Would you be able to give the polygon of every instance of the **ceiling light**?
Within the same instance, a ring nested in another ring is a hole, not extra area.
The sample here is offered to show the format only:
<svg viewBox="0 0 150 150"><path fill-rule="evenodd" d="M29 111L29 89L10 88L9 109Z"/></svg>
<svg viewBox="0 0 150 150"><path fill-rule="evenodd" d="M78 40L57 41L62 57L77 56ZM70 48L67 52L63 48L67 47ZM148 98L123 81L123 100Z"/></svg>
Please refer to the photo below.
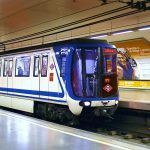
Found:
<svg viewBox="0 0 150 150"><path fill-rule="evenodd" d="M107 34L104 34L102 35L91 37L91 39L98 39L108 36Z"/></svg>
<svg viewBox="0 0 150 150"><path fill-rule="evenodd" d="M148 27L143 27L137 30L143 31L144 30L149 30L150 28L150 26L146 26Z"/></svg>
<svg viewBox="0 0 150 150"><path fill-rule="evenodd" d="M124 31L116 32L112 33L112 35L116 35L128 33L134 32L131 30L128 30Z"/></svg>

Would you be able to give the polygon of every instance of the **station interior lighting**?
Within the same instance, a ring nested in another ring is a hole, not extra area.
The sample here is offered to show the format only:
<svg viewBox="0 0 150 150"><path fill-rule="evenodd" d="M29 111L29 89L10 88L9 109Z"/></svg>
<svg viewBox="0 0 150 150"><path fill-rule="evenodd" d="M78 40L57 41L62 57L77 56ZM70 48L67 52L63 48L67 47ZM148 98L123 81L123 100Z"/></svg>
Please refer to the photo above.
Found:
<svg viewBox="0 0 150 150"><path fill-rule="evenodd" d="M150 30L150 26L146 26L148 27L144 27L137 29L141 31L146 30Z"/></svg>
<svg viewBox="0 0 150 150"><path fill-rule="evenodd" d="M127 30L125 31L115 32L111 34L113 35L118 35L128 33L134 32L131 30Z"/></svg>
<svg viewBox="0 0 150 150"><path fill-rule="evenodd" d="M107 34L104 34L102 35L91 37L91 39L97 39L102 38L108 36Z"/></svg>
<svg viewBox="0 0 150 150"><path fill-rule="evenodd" d="M95 36L91 36L91 39L98 39L109 36L113 35L117 35L129 33L136 31L139 31L150 30L150 26L144 26L146 27L133 28L133 29L118 31L110 33L98 34L100 35Z"/></svg>

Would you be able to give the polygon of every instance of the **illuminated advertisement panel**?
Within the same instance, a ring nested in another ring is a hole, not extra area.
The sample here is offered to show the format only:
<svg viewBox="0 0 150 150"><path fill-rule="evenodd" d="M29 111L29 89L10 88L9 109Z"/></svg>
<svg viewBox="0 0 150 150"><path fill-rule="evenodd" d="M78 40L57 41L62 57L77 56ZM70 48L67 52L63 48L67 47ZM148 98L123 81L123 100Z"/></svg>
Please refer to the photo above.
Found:
<svg viewBox="0 0 150 150"><path fill-rule="evenodd" d="M150 42L142 38L137 39L129 40L116 42L112 43L117 47L118 54L117 55L118 61L117 70L118 72L119 86L123 87L136 88L143 88L150 89Z"/></svg>

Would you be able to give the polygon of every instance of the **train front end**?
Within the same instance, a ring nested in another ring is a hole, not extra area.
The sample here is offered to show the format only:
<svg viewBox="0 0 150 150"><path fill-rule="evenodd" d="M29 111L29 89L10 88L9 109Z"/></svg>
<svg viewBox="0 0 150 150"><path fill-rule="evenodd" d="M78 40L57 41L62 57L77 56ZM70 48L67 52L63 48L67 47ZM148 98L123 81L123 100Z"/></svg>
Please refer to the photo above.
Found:
<svg viewBox="0 0 150 150"><path fill-rule="evenodd" d="M74 110L79 108L82 113L85 111L90 110L97 116L112 115L116 109L118 105L118 91L117 70L117 52L115 48L113 46L106 43L101 43L97 45L89 44L87 45L89 46L77 46L72 53L71 73L70 84L71 90L69 90L69 96L77 102L75 103L70 104L70 109L72 104L73 106L72 107Z"/></svg>

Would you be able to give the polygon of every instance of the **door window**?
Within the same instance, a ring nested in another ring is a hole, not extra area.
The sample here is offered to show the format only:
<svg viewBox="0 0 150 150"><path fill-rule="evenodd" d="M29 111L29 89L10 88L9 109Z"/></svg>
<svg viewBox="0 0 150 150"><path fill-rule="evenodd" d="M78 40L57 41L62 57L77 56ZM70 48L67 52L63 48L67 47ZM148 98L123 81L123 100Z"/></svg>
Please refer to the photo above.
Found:
<svg viewBox="0 0 150 150"><path fill-rule="evenodd" d="M39 56L35 56L34 59L34 66L33 75L34 77L38 77L39 75L39 63L40 59Z"/></svg>
<svg viewBox="0 0 150 150"><path fill-rule="evenodd" d="M16 61L15 74L17 77L29 77L30 75L30 57L28 56L23 56L25 57L20 57L16 58Z"/></svg>
<svg viewBox="0 0 150 150"><path fill-rule="evenodd" d="M8 76L7 75L7 68L8 62L9 61L5 60L4 61L3 74L4 77Z"/></svg>
<svg viewBox="0 0 150 150"><path fill-rule="evenodd" d="M48 63L48 55L43 55L42 58L42 62L41 73L41 77L47 77L47 73Z"/></svg>

